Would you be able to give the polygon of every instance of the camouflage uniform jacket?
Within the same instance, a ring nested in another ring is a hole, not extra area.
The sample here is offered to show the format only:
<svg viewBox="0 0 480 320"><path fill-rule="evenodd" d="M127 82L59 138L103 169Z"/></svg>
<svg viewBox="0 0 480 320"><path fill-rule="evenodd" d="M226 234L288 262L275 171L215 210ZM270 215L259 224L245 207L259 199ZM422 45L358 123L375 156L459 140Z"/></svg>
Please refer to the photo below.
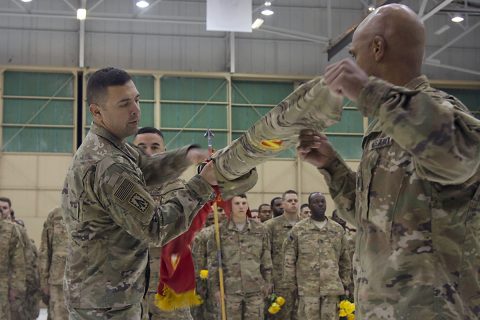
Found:
<svg viewBox="0 0 480 320"><path fill-rule="evenodd" d="M50 212L44 224L42 234L39 258L40 282L42 288L47 288L51 285L63 285L63 281L65 270L65 264L67 252L68 237L65 225L63 221L62 212L61 208L56 208L51 212Z"/></svg>
<svg viewBox="0 0 480 320"><path fill-rule="evenodd" d="M480 175L480 121L474 118L463 104L454 97L430 87L427 79L423 76L413 80L405 87L397 87L372 77L359 96L358 107L364 115L374 118L363 139L363 153L357 175L339 158L323 171L340 215L357 227L357 234L354 266L356 270L355 291L358 319L478 319L480 315L480 279L478 271L480 264Z"/></svg>
<svg viewBox="0 0 480 320"><path fill-rule="evenodd" d="M300 296L316 297L334 295L343 295L346 288L350 285L351 267L351 263L347 247L348 246L343 227L329 218L324 227L320 230L314 223L310 217L299 222L293 227L284 243L284 280L288 287L297 288Z"/></svg>
<svg viewBox="0 0 480 320"><path fill-rule="evenodd" d="M190 164L186 157L188 147L156 156L148 157L138 152L134 148L119 140L103 128L93 124L90 131L75 155L71 166L68 171L62 195L62 204L64 219L69 234L69 248L67 258L65 280L66 304L74 308L107 308L117 306L137 304L141 301L145 290L145 271L148 261L148 244L162 245L188 229L196 213L214 194L210 185L200 176L195 176L165 205L155 206L154 201L145 189L145 185L161 184L177 178Z"/></svg>
<svg viewBox="0 0 480 320"><path fill-rule="evenodd" d="M261 223L248 219L246 224L242 231L239 232L232 220L228 219L220 224L220 232L221 250L225 289L225 294L236 294L240 295L258 293L266 286L271 284L272 262L270 252L270 245L267 232L265 228ZM218 290L219 286L218 267L218 259L214 232L212 232L207 243L209 273L209 277L213 290Z"/></svg>
<svg viewBox="0 0 480 320"><path fill-rule="evenodd" d="M0 219L0 305L0 319L7 320L11 320L11 304L9 300L9 290L15 293L18 300L22 301L25 299L26 291L26 270L24 250L25 243L23 243L21 234L16 225L8 220Z"/></svg>
<svg viewBox="0 0 480 320"><path fill-rule="evenodd" d="M275 290L282 289L287 287L283 279L283 271L284 255L283 246L285 239L287 239L289 231L291 230L293 226L290 221L286 219L284 215L281 215L265 222L264 224L268 230L269 238L271 245L271 255L273 264L275 267L273 270L273 281Z"/></svg>
<svg viewBox="0 0 480 320"><path fill-rule="evenodd" d="M204 228L198 232L194 239L192 243L192 254L194 261L196 277L197 287L201 284L206 280L200 279L200 270L208 270L207 257L208 259L207 243L208 239L210 239L215 232L214 225L209 226ZM216 246L215 249L216 252Z"/></svg>

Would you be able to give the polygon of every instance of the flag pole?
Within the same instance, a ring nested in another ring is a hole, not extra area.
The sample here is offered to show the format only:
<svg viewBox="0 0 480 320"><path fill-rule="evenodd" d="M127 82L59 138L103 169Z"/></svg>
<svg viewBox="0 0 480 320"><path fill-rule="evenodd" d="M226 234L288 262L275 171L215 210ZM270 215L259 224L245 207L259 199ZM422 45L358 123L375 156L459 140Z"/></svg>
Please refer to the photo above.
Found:
<svg viewBox="0 0 480 320"><path fill-rule="evenodd" d="M226 320L225 296L224 283L223 266L222 262L221 245L219 225L218 207L217 205L218 197L213 204L214 218L214 222L215 238L217 250L218 270L219 282L221 314L221 319ZM204 135L207 138L208 148L210 156L213 154L213 140L214 134L209 128Z"/></svg>

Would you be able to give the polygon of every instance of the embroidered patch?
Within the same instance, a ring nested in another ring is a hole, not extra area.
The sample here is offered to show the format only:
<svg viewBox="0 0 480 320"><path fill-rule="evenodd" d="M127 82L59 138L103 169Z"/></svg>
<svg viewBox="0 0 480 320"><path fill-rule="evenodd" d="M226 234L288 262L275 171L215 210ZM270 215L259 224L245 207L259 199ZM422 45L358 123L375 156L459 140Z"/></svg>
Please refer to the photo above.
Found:
<svg viewBox="0 0 480 320"><path fill-rule="evenodd" d="M393 141L391 137L386 137L382 138L379 138L372 141L370 146L370 150L378 149L381 148L392 145Z"/></svg>
<svg viewBox="0 0 480 320"><path fill-rule="evenodd" d="M133 189L134 188L134 184L130 181L126 179L124 179L121 184L116 191L114 195L118 198L123 201L125 201L130 193Z"/></svg>
<svg viewBox="0 0 480 320"><path fill-rule="evenodd" d="M130 197L129 202L131 204L140 211L143 212L145 212L149 205L148 200L143 197L137 193L135 193L131 196L133 197Z"/></svg>

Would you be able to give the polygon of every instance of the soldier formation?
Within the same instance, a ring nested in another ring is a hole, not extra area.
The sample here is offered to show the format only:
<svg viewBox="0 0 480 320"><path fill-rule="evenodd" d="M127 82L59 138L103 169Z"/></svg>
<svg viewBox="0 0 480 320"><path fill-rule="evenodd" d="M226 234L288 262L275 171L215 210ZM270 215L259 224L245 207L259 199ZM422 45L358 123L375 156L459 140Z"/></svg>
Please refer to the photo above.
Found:
<svg viewBox="0 0 480 320"><path fill-rule="evenodd" d="M87 98L94 121L90 131L75 155L62 191L62 209L54 209L45 222L39 261L35 248L20 221L15 220L9 198L0 198L2 217L0 221L0 319L35 319L41 295L53 319L86 319L219 319L224 302L227 319L249 320L272 319L338 319L338 304L341 297L348 297L356 302L355 319L478 319L480 315L480 281L478 275L480 263L480 123L457 98L431 87L421 70L425 47L424 26L418 16L405 5L389 4L373 11L355 31L350 52L356 61L346 59L328 66L325 75L301 86L257 123L240 139L213 155L213 160L188 182L177 179L186 168L207 158L210 154L194 145L165 153L162 133L152 128L137 132L134 147L125 142L125 138L136 133L140 117L139 94L129 75L123 70L108 67L95 72L88 81ZM188 230L198 211L208 202L216 198L215 185L223 196L232 199L227 214L218 225L206 227L198 233L192 245L198 292L204 301L201 306L167 313L160 311L152 301L159 277L158 264L162 246ZM317 191L309 195L308 204L300 218L298 193L291 189L259 207L254 219L250 218L246 193L257 180L255 166L275 154L271 149L263 149L259 137L270 143L276 134L285 138L286 143L300 142L297 149L301 159L314 165L324 177L336 207L334 216L327 219L325 196ZM363 155L357 172L352 171L319 131L339 120L339 96L355 101L362 114L372 120L362 143ZM272 294L283 297L284 303L268 309Z"/></svg>

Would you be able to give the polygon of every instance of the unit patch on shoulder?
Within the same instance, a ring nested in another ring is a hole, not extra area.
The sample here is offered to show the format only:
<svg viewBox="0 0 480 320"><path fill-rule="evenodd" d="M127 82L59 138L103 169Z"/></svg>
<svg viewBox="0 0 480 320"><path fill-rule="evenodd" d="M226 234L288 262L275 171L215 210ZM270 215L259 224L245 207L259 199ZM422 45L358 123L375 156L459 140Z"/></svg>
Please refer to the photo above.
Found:
<svg viewBox="0 0 480 320"><path fill-rule="evenodd" d="M149 205L148 201L144 197L139 194L135 192L130 198L129 201L129 203L135 207L137 209L142 212L145 212Z"/></svg>
<svg viewBox="0 0 480 320"><path fill-rule="evenodd" d="M392 145L393 141L391 137L385 137L383 138L379 138L372 141L370 146L370 150L379 149L388 146Z"/></svg>

